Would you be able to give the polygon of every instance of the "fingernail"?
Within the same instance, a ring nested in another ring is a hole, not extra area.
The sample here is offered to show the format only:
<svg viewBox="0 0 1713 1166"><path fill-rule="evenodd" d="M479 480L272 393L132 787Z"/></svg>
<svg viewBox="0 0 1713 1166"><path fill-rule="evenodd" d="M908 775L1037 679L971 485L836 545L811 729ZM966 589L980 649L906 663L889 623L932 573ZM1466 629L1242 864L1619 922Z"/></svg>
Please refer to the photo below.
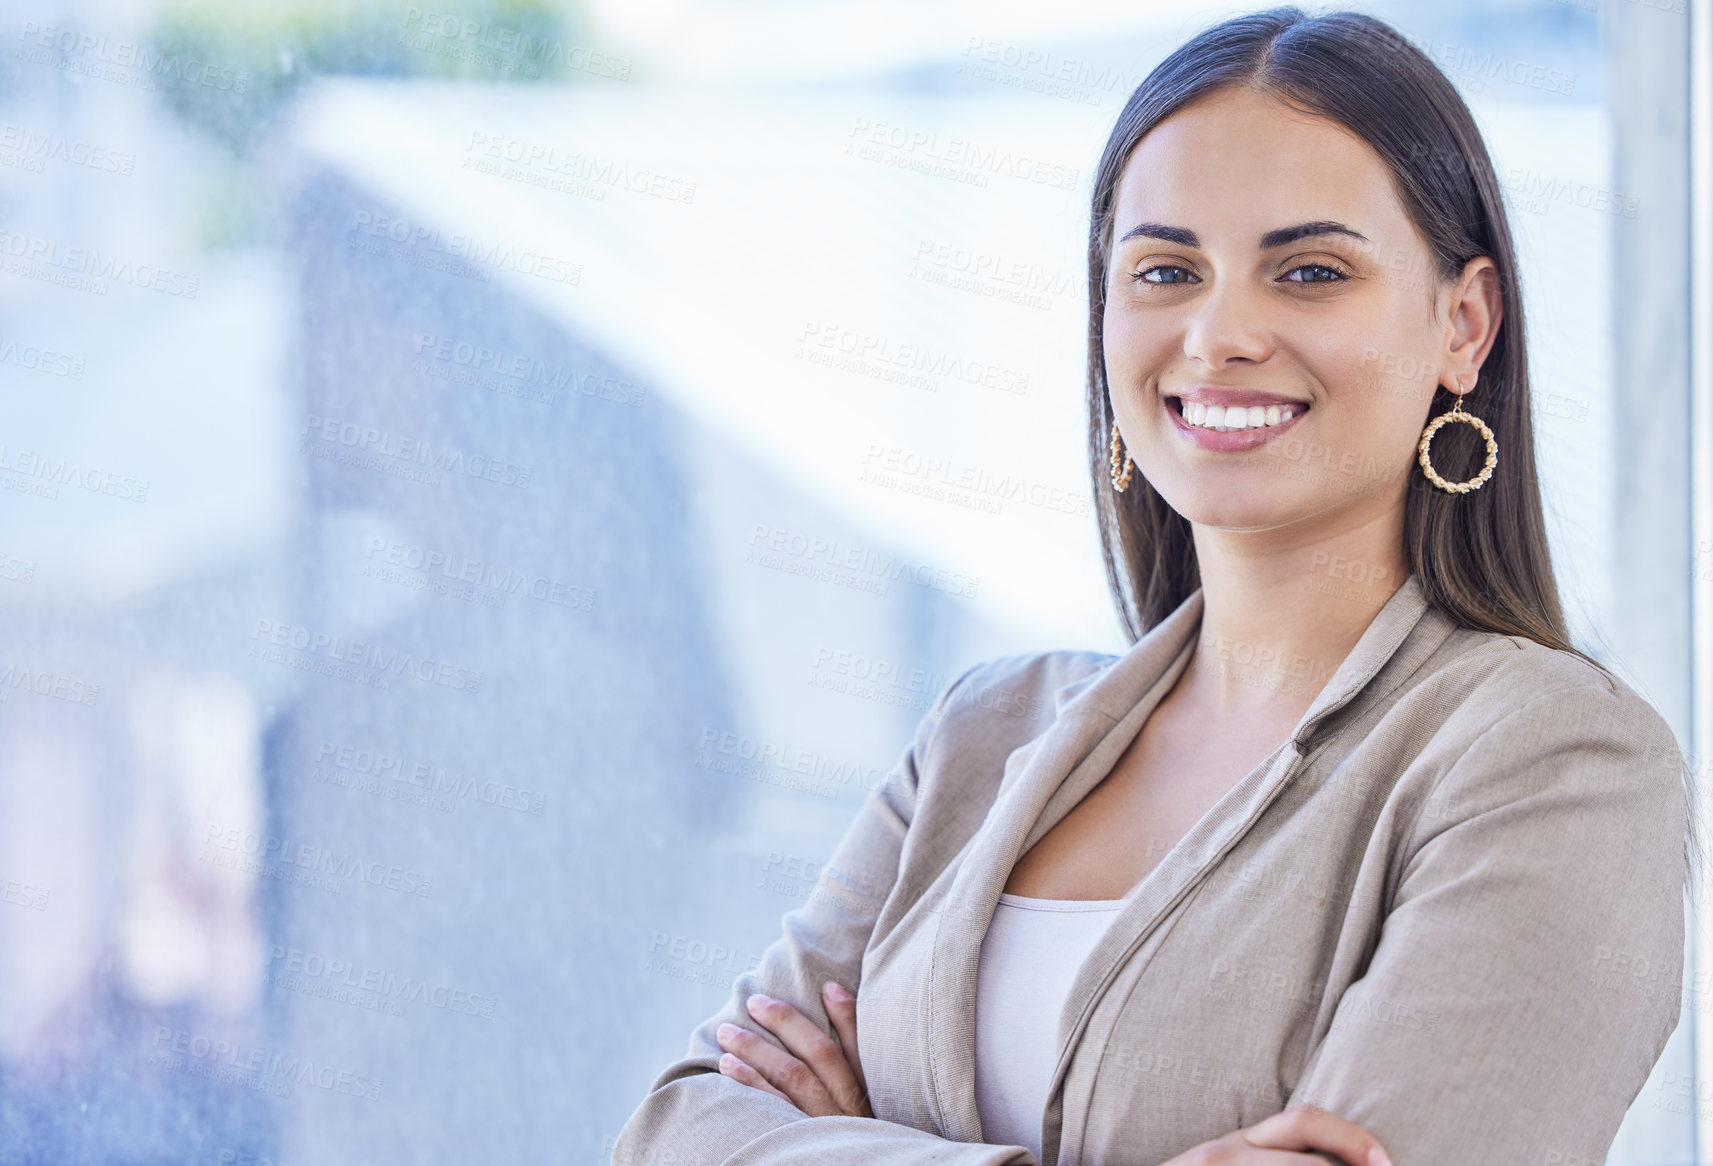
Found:
<svg viewBox="0 0 1713 1166"><path fill-rule="evenodd" d="M847 1001L852 998L849 992L841 985L833 981L828 981L824 987L824 991L828 997L838 1001Z"/></svg>
<svg viewBox="0 0 1713 1166"><path fill-rule="evenodd" d="M1369 1160L1369 1166L1392 1166L1391 1161L1384 1151L1377 1147L1370 1149Z"/></svg>
<svg viewBox="0 0 1713 1166"><path fill-rule="evenodd" d="M766 995L757 993L749 996L746 1001L746 1004L751 1007L764 1006L773 1003L773 999Z"/></svg>
<svg viewBox="0 0 1713 1166"><path fill-rule="evenodd" d="M738 1027L729 1023L723 1023L718 1027L717 1034L720 1039L730 1039L740 1031Z"/></svg>

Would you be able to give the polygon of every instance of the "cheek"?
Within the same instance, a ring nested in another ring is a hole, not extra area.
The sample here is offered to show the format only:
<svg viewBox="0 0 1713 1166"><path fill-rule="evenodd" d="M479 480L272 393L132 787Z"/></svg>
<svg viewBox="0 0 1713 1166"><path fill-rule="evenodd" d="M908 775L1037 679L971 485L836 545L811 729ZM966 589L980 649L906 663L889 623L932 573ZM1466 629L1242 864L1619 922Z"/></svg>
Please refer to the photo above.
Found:
<svg viewBox="0 0 1713 1166"><path fill-rule="evenodd" d="M1371 428L1377 437L1394 438L1401 434L1407 436L1420 428L1437 382L1437 365L1424 350L1398 340L1389 346L1384 341L1354 344L1329 358L1324 367L1343 369L1342 373L1327 382L1345 406L1341 411L1352 423Z"/></svg>
<svg viewBox="0 0 1713 1166"><path fill-rule="evenodd" d="M1359 354L1344 366L1344 376L1325 381L1331 404L1323 419L1325 439L1332 447L1358 451L1387 465L1409 461L1423 424L1432 380L1424 390L1411 381L1378 371L1371 360L1365 363Z"/></svg>
<svg viewBox="0 0 1713 1166"><path fill-rule="evenodd" d="M1138 388L1144 378L1158 375L1163 369L1162 362L1170 359L1170 340L1158 326L1148 326L1139 315L1108 307L1103 317L1103 347L1110 388L1114 391Z"/></svg>
<svg viewBox="0 0 1713 1166"><path fill-rule="evenodd" d="M1360 312L1352 312L1335 331L1323 333L1322 349L1327 359L1349 371L1340 379L1372 401L1376 415L1425 409L1436 387L1439 366L1435 356L1442 329L1412 296L1394 288Z"/></svg>
<svg viewBox="0 0 1713 1166"><path fill-rule="evenodd" d="M1114 369L1123 363L1129 346L1123 314L1114 310L1109 303L1102 317L1103 350L1108 368Z"/></svg>

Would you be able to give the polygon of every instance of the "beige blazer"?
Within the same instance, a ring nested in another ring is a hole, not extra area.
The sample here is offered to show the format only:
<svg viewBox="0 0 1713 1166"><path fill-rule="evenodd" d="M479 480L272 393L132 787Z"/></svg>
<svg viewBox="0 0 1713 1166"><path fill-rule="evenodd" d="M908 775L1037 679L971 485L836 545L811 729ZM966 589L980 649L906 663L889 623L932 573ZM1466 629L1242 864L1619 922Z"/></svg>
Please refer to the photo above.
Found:
<svg viewBox="0 0 1713 1166"><path fill-rule="evenodd" d="M1151 1166L1299 1102L1314 1102L1373 1131L1399 1166L1465 1166L1600 1162L1680 1017L1688 802L1683 758L1668 724L1635 692L1575 658L1521 638L1461 629L1427 604L1414 574L1395 591L1279 750L1227 792L1139 884L1079 971L1060 1015L1058 1061L1042 1117L1042 1162L1059 1166ZM886 783L867 797L806 904L791 911L754 971L736 977L730 1002L692 1032L687 1056L662 1070L615 1142L616 1165L971 1166L1035 1163L1024 1147L983 1144L972 1072L977 960L985 931L1013 863L1107 774L1187 662L1203 609L1199 590L1121 656L1070 650L999 657L969 668L941 693ZM742 1003L757 991L789 1001L831 1033L819 996L827 978L857 990L859 1047L875 1118L809 1117L785 1101L720 1075L715 1030L723 1021L762 1032ZM1302 669L1243 661L1241 648L1224 652L1258 684Z"/></svg>

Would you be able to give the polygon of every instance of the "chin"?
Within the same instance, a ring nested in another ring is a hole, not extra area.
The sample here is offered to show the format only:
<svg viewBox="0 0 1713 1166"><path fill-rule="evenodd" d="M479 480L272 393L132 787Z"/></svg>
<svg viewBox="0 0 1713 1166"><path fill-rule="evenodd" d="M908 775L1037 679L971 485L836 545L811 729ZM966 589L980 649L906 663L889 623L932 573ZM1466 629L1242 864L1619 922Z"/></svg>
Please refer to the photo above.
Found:
<svg viewBox="0 0 1713 1166"><path fill-rule="evenodd" d="M1178 482L1173 489L1156 489L1171 508L1195 525L1232 530L1267 529L1283 526L1323 509L1332 499L1317 499L1303 496L1300 489L1282 490L1278 475L1249 473L1238 480L1224 482L1204 481L1190 483Z"/></svg>

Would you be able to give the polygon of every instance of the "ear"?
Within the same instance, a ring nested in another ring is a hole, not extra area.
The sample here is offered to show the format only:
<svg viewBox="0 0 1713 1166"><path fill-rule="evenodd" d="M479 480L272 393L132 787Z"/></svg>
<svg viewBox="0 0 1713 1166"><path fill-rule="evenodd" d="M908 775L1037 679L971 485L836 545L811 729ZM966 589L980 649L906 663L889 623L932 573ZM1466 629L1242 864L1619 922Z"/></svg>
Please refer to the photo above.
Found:
<svg viewBox="0 0 1713 1166"><path fill-rule="evenodd" d="M1496 340L1503 316L1503 299L1499 273L1490 257L1478 256L1468 261L1461 275L1452 285L1448 307L1441 382L1449 386L1472 383Z"/></svg>

